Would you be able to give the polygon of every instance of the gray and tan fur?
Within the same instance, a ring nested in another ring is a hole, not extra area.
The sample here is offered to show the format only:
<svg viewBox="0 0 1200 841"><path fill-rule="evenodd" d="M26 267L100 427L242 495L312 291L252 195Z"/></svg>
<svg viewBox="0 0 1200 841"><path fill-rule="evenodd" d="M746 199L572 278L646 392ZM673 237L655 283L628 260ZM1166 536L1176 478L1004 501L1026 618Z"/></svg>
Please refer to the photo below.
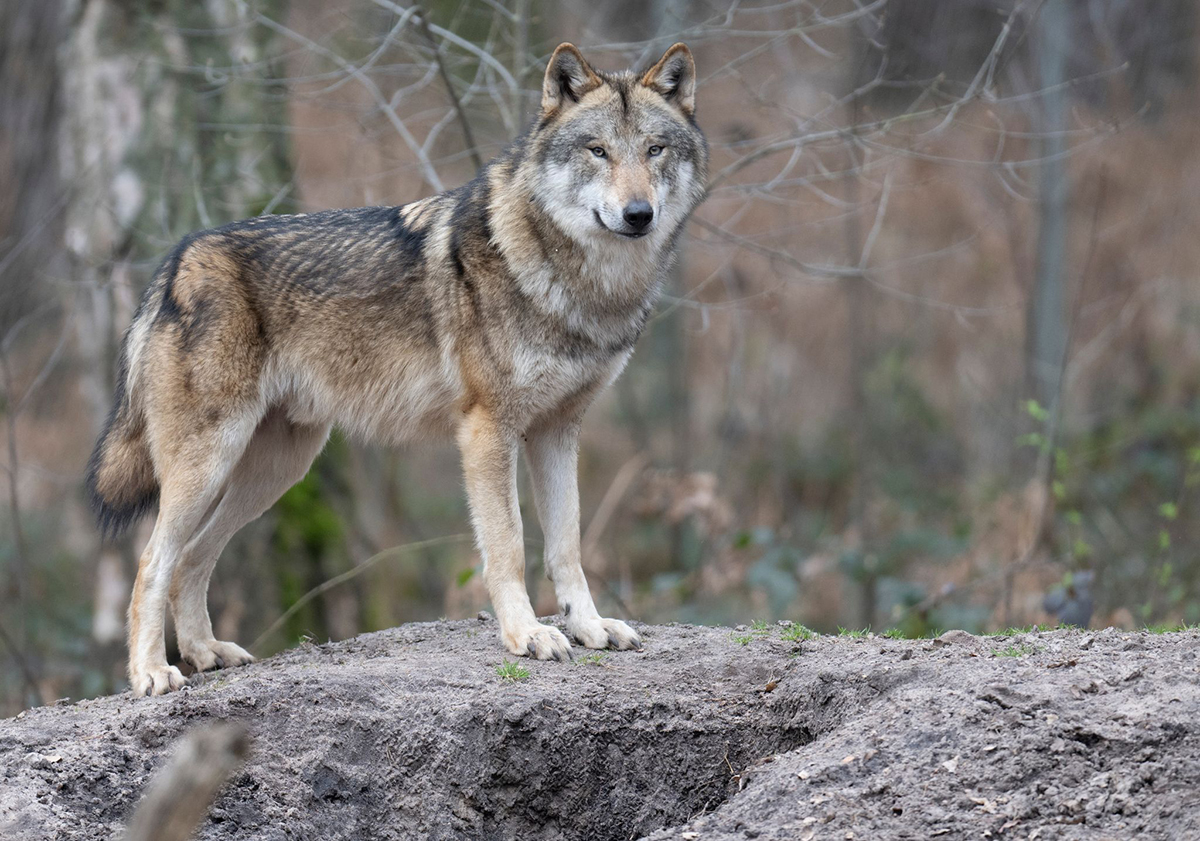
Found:
<svg viewBox="0 0 1200 841"><path fill-rule="evenodd" d="M524 585L524 550L515 476L519 448L524 445L546 542L546 564L569 635L588 648L636 648L640 638L626 623L598 616L581 567L576 461L580 423L587 406L621 372L650 313L684 221L703 197L708 149L694 118L695 69L689 49L677 43L646 73L597 73L569 43L557 48L545 73L541 112L534 126L466 186L404 206L336 210L305 215L260 217L188 236L170 255L149 286L125 338L114 407L89 464L88 481L103 528L114 532L158 503L157 521L140 561L129 612L130 677L135 694L163 693L183 686L184 676L165 659L164 621L171 607L181 656L200 670L252 661L242 647L215 639L206 605L208 580L218 556L234 532L260 515L305 474L334 424L363 439L387 442L453 437L461 452L472 519L503 644L513 654L562 659L572 651L566 635L537 621Z"/></svg>

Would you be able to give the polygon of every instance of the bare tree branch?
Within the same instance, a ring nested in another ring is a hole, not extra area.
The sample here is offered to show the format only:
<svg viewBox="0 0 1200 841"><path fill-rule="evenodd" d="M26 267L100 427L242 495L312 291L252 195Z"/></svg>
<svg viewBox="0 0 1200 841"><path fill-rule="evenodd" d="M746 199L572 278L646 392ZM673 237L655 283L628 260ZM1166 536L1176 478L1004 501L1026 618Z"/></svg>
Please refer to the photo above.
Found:
<svg viewBox="0 0 1200 841"><path fill-rule="evenodd" d="M477 172L483 169L483 162L480 157L473 135L469 121L455 90L453 82L445 66L438 43L434 38L431 32L427 13L419 7L413 7L418 9L418 16L421 29L433 52L437 67L446 89L455 113L459 120L470 156Z"/></svg>
<svg viewBox="0 0 1200 841"><path fill-rule="evenodd" d="M309 48L315 52L328 58L360 82L387 117L393 127L416 156L422 173L431 188L438 192L445 189L443 184L427 154L398 115L395 109L382 93L377 85L369 76L336 53L260 13L255 15L255 19L263 25ZM386 6L401 13L405 11L388 2Z"/></svg>

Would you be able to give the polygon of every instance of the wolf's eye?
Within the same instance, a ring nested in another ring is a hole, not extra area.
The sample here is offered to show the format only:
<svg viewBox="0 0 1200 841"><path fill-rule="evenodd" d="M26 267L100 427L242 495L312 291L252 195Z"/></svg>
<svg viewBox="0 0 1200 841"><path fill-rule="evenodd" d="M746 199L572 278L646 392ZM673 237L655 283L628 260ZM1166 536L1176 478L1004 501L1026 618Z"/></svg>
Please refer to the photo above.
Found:
<svg viewBox="0 0 1200 841"><path fill-rule="evenodd" d="M648 153L651 157L660 155L663 151L663 147L659 145L653 145L649 147Z"/></svg>
<svg viewBox="0 0 1200 841"><path fill-rule="evenodd" d="M606 158L606 152L604 148L599 146L594 146L596 147L591 147L590 151L598 158Z"/></svg>

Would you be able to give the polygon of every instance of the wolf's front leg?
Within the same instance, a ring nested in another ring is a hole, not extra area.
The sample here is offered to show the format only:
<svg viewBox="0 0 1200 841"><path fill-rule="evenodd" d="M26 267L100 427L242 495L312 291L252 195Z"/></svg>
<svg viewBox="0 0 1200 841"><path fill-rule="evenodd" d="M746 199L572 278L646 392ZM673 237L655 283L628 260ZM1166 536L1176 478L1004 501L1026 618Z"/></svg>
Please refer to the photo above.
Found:
<svg viewBox="0 0 1200 841"><path fill-rule="evenodd" d="M640 637L624 621L600 618L593 601L581 565L578 485L577 480L578 424L568 422L528 433L526 447L539 515L545 538L545 562L549 576L554 584L559 608L566 618L569 633L587 648L637 649L641 646Z"/></svg>
<svg viewBox="0 0 1200 841"><path fill-rule="evenodd" d="M501 427L482 407L475 407L464 419L458 435L468 497L476 538L484 557L484 578L499 624L503 643L510 653L544 659L566 660L571 657L570 643L558 629L537 622L524 584L524 548L516 482L517 435Z"/></svg>

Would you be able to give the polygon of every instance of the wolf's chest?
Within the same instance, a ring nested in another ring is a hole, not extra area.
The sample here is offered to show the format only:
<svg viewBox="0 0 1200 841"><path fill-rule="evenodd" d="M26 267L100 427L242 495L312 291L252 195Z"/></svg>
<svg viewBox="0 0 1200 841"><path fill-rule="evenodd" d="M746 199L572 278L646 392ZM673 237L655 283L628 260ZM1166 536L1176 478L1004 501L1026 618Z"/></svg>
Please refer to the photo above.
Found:
<svg viewBox="0 0 1200 841"><path fill-rule="evenodd" d="M553 410L581 393L606 386L624 366L628 353L602 359L588 355L576 356L524 344L518 348L513 360L511 379L511 385L520 407L525 412L536 414Z"/></svg>
<svg viewBox="0 0 1200 841"><path fill-rule="evenodd" d="M529 345L522 345L517 348L512 361L511 385L526 400L533 401L541 407L546 402L553 401L576 391L584 384L594 378L598 366L593 360L572 357L546 349Z"/></svg>

